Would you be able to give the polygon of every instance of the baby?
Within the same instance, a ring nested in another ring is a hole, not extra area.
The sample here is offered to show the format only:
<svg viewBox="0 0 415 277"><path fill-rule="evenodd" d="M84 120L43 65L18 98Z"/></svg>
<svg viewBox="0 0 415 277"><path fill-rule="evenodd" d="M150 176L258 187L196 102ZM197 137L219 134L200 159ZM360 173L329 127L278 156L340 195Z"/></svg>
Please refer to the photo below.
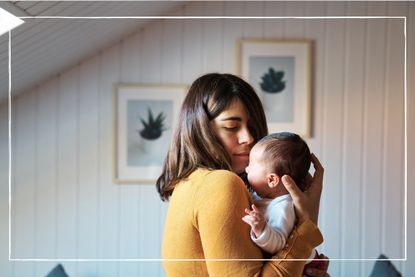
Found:
<svg viewBox="0 0 415 277"><path fill-rule="evenodd" d="M285 132L271 134L261 139L252 149L250 153L249 164L246 168L247 177L250 184L254 191L252 210L248 209L244 210L247 214L241 219L251 226L251 239L266 252L272 254L277 252L285 246L287 238L294 227L296 218L292 198L282 183L281 176L288 175L294 180L301 190L304 190L304 179L308 173L310 165L310 151L306 143L296 134ZM313 250L306 264L310 263L317 254L316 250ZM311 264L305 267L320 267L319 261L315 261Z"/></svg>

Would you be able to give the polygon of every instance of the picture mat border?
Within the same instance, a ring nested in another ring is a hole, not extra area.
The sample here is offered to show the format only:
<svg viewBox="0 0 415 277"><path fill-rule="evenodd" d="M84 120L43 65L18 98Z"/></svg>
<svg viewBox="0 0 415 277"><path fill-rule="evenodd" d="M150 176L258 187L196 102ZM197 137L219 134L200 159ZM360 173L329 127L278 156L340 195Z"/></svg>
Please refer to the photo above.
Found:
<svg viewBox="0 0 415 277"><path fill-rule="evenodd" d="M404 183L405 185L404 190L405 194L404 203L405 203L404 216L405 245L404 246L405 258L377 259L328 259L331 261L382 261L386 260L393 261L407 261L407 165L407 94L407 16L234 16L150 16L116 17L71 17L49 16L21 16L20 19L144 19L231 19L351 19L379 19L383 18L396 19L404 19L404 77ZM211 259L126 259L61 259L57 258L51 259L20 259L11 257L11 209L12 205L11 200L11 115L11 31L9 31L9 88L8 92L9 122L9 261L97 261L183 261L203 261ZM258 260L267 261L267 259L212 259L216 261L249 261ZM304 259L284 259L287 260L295 260L299 261Z"/></svg>

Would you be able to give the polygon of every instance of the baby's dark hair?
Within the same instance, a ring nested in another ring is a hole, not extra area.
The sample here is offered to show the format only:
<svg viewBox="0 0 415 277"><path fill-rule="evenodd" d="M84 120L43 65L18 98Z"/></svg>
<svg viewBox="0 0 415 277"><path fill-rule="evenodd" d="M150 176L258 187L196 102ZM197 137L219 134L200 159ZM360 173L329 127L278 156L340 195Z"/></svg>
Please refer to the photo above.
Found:
<svg viewBox="0 0 415 277"><path fill-rule="evenodd" d="M267 135L260 140L256 145L263 147L263 156L267 164L269 164L278 176L288 175L293 178L297 185L302 191L305 189L305 185L303 181L307 174L310 167L311 160L310 159L310 150L306 143L299 135L288 132L281 132Z"/></svg>

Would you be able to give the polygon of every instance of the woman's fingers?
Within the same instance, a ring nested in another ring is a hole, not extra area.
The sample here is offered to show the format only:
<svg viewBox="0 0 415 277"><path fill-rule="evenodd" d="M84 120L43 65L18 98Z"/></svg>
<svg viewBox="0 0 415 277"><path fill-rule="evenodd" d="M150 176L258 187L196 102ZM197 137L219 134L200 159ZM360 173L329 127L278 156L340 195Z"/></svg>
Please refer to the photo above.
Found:
<svg viewBox="0 0 415 277"><path fill-rule="evenodd" d="M323 254L319 254L318 256L318 260L319 259L325 260L324 268L321 269L328 271L327 270L329 266L329 258Z"/></svg>
<svg viewBox="0 0 415 277"><path fill-rule="evenodd" d="M312 162L315 169L315 171L313 177L313 182L315 186L311 186L314 188L318 188L320 191L322 187L324 173L324 169L317 157L313 154L311 154L311 162Z"/></svg>
<svg viewBox="0 0 415 277"><path fill-rule="evenodd" d="M322 270L314 268L310 268L305 271L306 275L307 274L306 276L315 277L330 277L330 275L324 270Z"/></svg>
<svg viewBox="0 0 415 277"><path fill-rule="evenodd" d="M319 160L315 155L314 152L313 154L312 152L310 157L314 167L317 170L322 170L323 172L321 173L324 173L324 168L323 167Z"/></svg>
<svg viewBox="0 0 415 277"><path fill-rule="evenodd" d="M307 197L298 187L290 176L286 175L284 175L281 179L283 184L292 197L295 208L296 214L298 221L299 224L310 218L310 214L308 210L309 202Z"/></svg>
<svg viewBox="0 0 415 277"><path fill-rule="evenodd" d="M324 169L317 157L313 154L311 156L311 160L315 169L314 176L313 174L312 182L310 187L305 193L308 199L310 205L309 210L310 214L310 218L316 223L317 223L319 211L319 207L321 196L323 184Z"/></svg>
<svg viewBox="0 0 415 277"><path fill-rule="evenodd" d="M322 184L323 180L324 170L320 162L314 154L311 155L311 160L315 168L315 172L312 179L308 178L305 181L311 182L307 190L303 192L298 187L290 176L284 175L281 179L283 184L292 197L295 208L296 213L298 220L299 225L306 220L311 219L316 225L318 220L319 207L322 189Z"/></svg>
<svg viewBox="0 0 415 277"><path fill-rule="evenodd" d="M294 181L290 176L286 175L283 175L281 179L283 184L295 202L300 200L303 196L303 194Z"/></svg>
<svg viewBox="0 0 415 277"><path fill-rule="evenodd" d="M319 254L317 258L325 261L321 261L325 264L323 266L319 266L319 268L308 268L305 272L306 275L303 276L322 277L330 277L330 276L327 271L329 266L329 258L323 254Z"/></svg>
<svg viewBox="0 0 415 277"><path fill-rule="evenodd" d="M304 178L303 183L304 191L307 191L310 187L313 181L313 178L310 173L307 173L306 177Z"/></svg>

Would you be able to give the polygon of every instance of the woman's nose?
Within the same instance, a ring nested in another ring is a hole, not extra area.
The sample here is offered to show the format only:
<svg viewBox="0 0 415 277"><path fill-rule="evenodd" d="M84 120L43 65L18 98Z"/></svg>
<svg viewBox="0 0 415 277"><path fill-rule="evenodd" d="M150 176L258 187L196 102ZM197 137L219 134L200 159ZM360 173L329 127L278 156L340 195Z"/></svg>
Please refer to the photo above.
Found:
<svg viewBox="0 0 415 277"><path fill-rule="evenodd" d="M244 128L241 132L239 140L240 145L241 144L246 143L246 144L251 145L254 141L254 139L251 134L248 128Z"/></svg>

